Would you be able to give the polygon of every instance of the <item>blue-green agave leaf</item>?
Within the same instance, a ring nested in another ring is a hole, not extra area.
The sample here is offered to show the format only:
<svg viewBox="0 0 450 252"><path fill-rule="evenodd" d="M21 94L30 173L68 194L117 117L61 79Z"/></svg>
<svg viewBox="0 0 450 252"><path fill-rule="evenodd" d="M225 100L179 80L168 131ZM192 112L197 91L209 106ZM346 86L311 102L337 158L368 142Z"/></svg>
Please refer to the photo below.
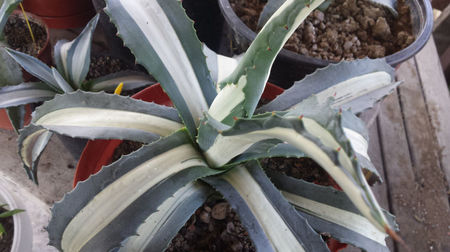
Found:
<svg viewBox="0 0 450 252"><path fill-rule="evenodd" d="M57 94L54 90L48 87L45 83L39 82L29 82L13 86L7 86L0 88L0 108L5 108L14 106L23 105L31 103L40 102L53 98Z"/></svg>
<svg viewBox="0 0 450 252"><path fill-rule="evenodd" d="M34 57L24 53L7 48L6 49L9 55L29 73L47 84L51 87L57 92L62 93L62 91L59 86L53 75L52 69L44 63L38 59Z"/></svg>
<svg viewBox="0 0 450 252"><path fill-rule="evenodd" d="M36 125L31 124L19 131L18 147L19 151L19 155L22 161L24 169L27 173L28 177L34 182L38 184L37 170L40 157L42 153L45 149L50 139L53 134L44 128Z"/></svg>
<svg viewBox="0 0 450 252"><path fill-rule="evenodd" d="M298 214L295 210L283 197L266 176L257 162L253 161L244 166L237 166L226 173L217 177L210 177L203 179L221 193L229 202L236 211L240 217L241 222L244 224L258 251L329 251L322 239L310 226L304 217Z"/></svg>
<svg viewBox="0 0 450 252"><path fill-rule="evenodd" d="M272 170L266 171L274 184L281 190L286 199L298 209L316 231L322 233L328 234L342 242L350 244L368 251L389 251L386 245L385 239L387 235L372 226L369 222L358 210L353 204L346 194L331 187L325 187L287 176ZM397 228L394 217L383 209L384 213L391 226Z"/></svg>
<svg viewBox="0 0 450 252"><path fill-rule="evenodd" d="M179 112L192 137L196 136L196 130L199 120L208 109L216 94L205 60L200 43L193 28L193 22L188 19L179 0L143 0L131 1L107 0L107 6L105 10L115 24L125 44L134 54L138 62L142 65L159 81Z"/></svg>
<svg viewBox="0 0 450 252"><path fill-rule="evenodd" d="M206 200L211 193L214 192L210 187L200 181L190 183L179 189L174 193L172 197L168 198L158 207L157 211L150 215L138 229L136 235L131 237L124 241L122 246L119 251L123 251L124 252L133 250L136 251L164 251L178 232L194 213Z"/></svg>
<svg viewBox="0 0 450 252"><path fill-rule="evenodd" d="M118 84L124 83L123 90L131 90L143 87L152 85L156 83L152 76L141 72L133 71L123 71L111 74L98 78L91 80L89 85L86 89L90 91L110 91L110 92L114 91Z"/></svg>
<svg viewBox="0 0 450 252"><path fill-rule="evenodd" d="M65 93L73 92L74 90L71 86L61 75L56 68L52 67L51 66L51 70L54 78L58 85L61 90Z"/></svg>
<svg viewBox="0 0 450 252"><path fill-rule="evenodd" d="M2 62L0 65L0 87L4 86L15 85L23 82L22 73L20 66L12 59L6 51L4 47L5 46L4 44L0 42L0 61Z"/></svg>
<svg viewBox="0 0 450 252"><path fill-rule="evenodd" d="M19 105L21 106L10 107L6 108L6 111L10 122L13 128L16 133L19 133L19 129L23 128L25 118L26 110L24 105Z"/></svg>
<svg viewBox="0 0 450 252"><path fill-rule="evenodd" d="M316 114L313 107L309 107L312 115L308 114L307 105L304 110L300 105L299 111L305 113L294 114L292 111L288 113L271 113L250 119L237 119L232 128L223 131L217 128L214 135L211 129L204 134L200 127L198 143L210 165L214 167L221 167L240 155L253 145L259 142L271 139L278 139L296 148L315 161L328 172L348 195L361 212L380 230L384 231L388 224L365 179L360 165L354 157L353 150L342 129L340 115L332 116L326 115L334 110L322 110L323 114Z"/></svg>
<svg viewBox="0 0 450 252"><path fill-rule="evenodd" d="M335 98L332 105L333 108L351 109L355 113L360 112L372 107L374 104L390 93L397 87L399 83L395 81L395 76L394 69L383 59L361 59L352 61L345 61L335 64L331 64L324 68L317 70L300 81L295 82L293 86L286 90L272 101L258 109L256 113L261 113L271 111L279 111L286 110L292 107L314 94L321 104L331 97Z"/></svg>
<svg viewBox="0 0 450 252"><path fill-rule="evenodd" d="M3 31L4 27L6 24L9 16L17 7L21 1L22 0L4 0L1 2L0 13L0 38L3 38Z"/></svg>
<svg viewBox="0 0 450 252"><path fill-rule="evenodd" d="M314 0L309 3L302 0L291 0L284 3L279 10L263 28L259 33L242 58L233 73L222 81L219 85L222 89L218 96L214 101L208 113L217 120L230 125L233 121L233 116L242 117L240 116L250 117L252 116L263 91L269 75L272 64L285 43L295 30L311 12L321 4L325 0Z"/></svg>
<svg viewBox="0 0 450 252"><path fill-rule="evenodd" d="M183 127L176 110L170 107L162 106L154 103L150 103L126 97L103 93L91 93L78 90L72 93L55 96L53 100L46 102L35 110L32 122L54 132L73 137L92 139L117 139L130 140L142 142L150 142L162 136L168 135Z"/></svg>
<svg viewBox="0 0 450 252"><path fill-rule="evenodd" d="M220 171L210 169L193 145L185 128L175 133L143 147L137 151L123 157L116 162L104 168L98 173L92 176L88 180L78 183L75 189L64 197L61 202L56 203L52 211L53 215L48 228L50 240L50 244L64 251L89 251L96 250L107 251L121 246L120 243L128 237L136 234L138 228L150 214L154 213L162 203L179 189L192 181L205 176L216 174Z"/></svg>
<svg viewBox="0 0 450 252"><path fill-rule="evenodd" d="M54 48L54 60L58 70L72 86L76 89L80 88L88 73L90 64L90 57L91 45L93 34L99 19L99 13L94 17L93 17L80 34L72 41L59 41Z"/></svg>

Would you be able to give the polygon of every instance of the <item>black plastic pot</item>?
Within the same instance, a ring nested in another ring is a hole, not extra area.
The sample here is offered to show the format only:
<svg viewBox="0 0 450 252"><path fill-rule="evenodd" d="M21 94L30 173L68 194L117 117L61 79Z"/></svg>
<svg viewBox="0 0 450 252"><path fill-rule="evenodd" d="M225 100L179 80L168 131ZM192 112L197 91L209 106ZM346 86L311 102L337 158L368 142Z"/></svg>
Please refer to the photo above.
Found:
<svg viewBox="0 0 450 252"><path fill-rule="evenodd" d="M316 69L329 65L330 61L318 59L302 55L283 49L276 59L272 69L269 81L284 88L288 88L296 81L301 79L307 74L311 73ZM402 62L415 55L425 44L431 35L433 23L433 17L431 5L429 0L408 0L411 12L413 28L413 32L416 39L412 44L400 51L385 57L386 61L392 66L396 66ZM229 0L218 0L222 13L230 31L234 42L233 46L243 51L247 49L251 42L256 37L256 33L246 26L236 14L230 5Z"/></svg>

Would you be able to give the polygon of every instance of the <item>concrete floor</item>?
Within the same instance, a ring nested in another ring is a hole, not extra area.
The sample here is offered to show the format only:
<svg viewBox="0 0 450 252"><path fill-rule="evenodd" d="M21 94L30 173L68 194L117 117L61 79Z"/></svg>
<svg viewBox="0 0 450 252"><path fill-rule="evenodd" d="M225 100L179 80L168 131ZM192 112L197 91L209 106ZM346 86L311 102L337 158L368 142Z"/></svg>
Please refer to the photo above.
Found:
<svg viewBox="0 0 450 252"><path fill-rule="evenodd" d="M47 226L50 216L50 208L54 202L59 201L65 193L71 190L73 177L77 162L71 155L58 137L54 136L41 157L38 172L38 176L40 183L39 187L30 181L26 175L18 156L17 151L17 135L12 131L0 129L0 176L9 182L7 186L18 193L23 200L26 212L31 219L33 232L33 251L45 252L50 251L58 251L52 247L47 246L48 240L47 232L43 228Z"/></svg>

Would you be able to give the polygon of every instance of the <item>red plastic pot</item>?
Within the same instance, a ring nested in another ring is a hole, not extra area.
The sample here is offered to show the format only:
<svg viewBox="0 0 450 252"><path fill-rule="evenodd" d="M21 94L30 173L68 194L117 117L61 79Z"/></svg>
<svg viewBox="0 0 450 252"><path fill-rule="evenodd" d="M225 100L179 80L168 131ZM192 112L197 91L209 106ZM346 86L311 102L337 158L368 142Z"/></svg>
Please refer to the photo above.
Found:
<svg viewBox="0 0 450 252"><path fill-rule="evenodd" d="M23 0L22 3L25 10L34 14L42 18L47 23L49 27L58 29L82 27L95 15L95 11L90 0Z"/></svg>
<svg viewBox="0 0 450 252"><path fill-rule="evenodd" d="M123 140L90 140L87 144L83 152L77 165L73 184L74 188L78 182L86 180L89 176L98 172L105 165L110 163L115 150ZM133 98L168 106L172 106L172 103L166 93L164 92L159 84L154 85L149 87L134 95ZM269 100L273 100L285 90L268 82L262 96L262 98ZM327 245L332 252L337 252L346 247L347 247L347 244L343 244L332 238L327 240Z"/></svg>

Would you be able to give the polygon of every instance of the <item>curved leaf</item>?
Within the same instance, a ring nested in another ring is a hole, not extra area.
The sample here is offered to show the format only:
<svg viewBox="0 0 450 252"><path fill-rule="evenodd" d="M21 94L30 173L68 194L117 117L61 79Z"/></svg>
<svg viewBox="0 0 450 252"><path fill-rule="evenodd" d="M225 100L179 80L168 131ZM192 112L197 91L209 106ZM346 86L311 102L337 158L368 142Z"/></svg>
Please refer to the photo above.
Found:
<svg viewBox="0 0 450 252"><path fill-rule="evenodd" d="M5 108L14 106L23 105L31 103L40 102L53 98L57 94L53 90L41 82L30 82L26 83L22 83L18 85L12 86L8 86L0 88L0 108Z"/></svg>
<svg viewBox="0 0 450 252"><path fill-rule="evenodd" d="M321 4L325 0L313 0L310 3L302 0L289 0L283 4L273 16L271 21L264 26L246 52L233 73L220 83L220 87L224 89L218 95L218 97L211 106L209 112L212 117L227 124L231 124L233 116L242 117L240 116L248 117L252 116L263 91L270 72L271 67L277 55L287 40L297 28L311 12ZM230 105L223 104L222 100L234 100ZM223 108L226 108L227 113L223 113ZM228 86L239 86L234 88Z"/></svg>
<svg viewBox="0 0 450 252"><path fill-rule="evenodd" d="M237 166L226 173L216 178L210 177L203 179L224 195L239 215L241 221L246 227L258 251L328 251L327 247L319 235L312 229L304 218L297 213L281 195L265 175L258 163L255 161L243 166Z"/></svg>
<svg viewBox="0 0 450 252"><path fill-rule="evenodd" d="M155 81L150 75L135 71L123 71L121 72L111 74L92 80L90 86L89 84L88 90L93 91L114 91L119 83L124 83L123 90L130 90L150 85L155 84Z"/></svg>
<svg viewBox="0 0 450 252"><path fill-rule="evenodd" d="M202 52L201 45L195 34L192 21L188 19L179 1L175 0L139 0L135 1L115 0L107 0L107 6L105 10L115 24L126 46L130 48L137 60L141 64L159 81L179 112L192 137L196 136L196 128L199 120L208 109L216 94L208 69L205 62L205 57Z"/></svg>
<svg viewBox="0 0 450 252"><path fill-rule="evenodd" d="M0 37L3 38L3 31L4 27L6 24L9 16L17 7L21 1L22 0L4 0L1 2L0 13Z"/></svg>
<svg viewBox="0 0 450 252"><path fill-rule="evenodd" d="M35 110L32 122L57 133L74 137L93 139L123 139L144 142L150 142L161 136L166 136L183 127L175 109L126 97L103 93L93 93L77 91L73 93L61 95L57 95L53 100L46 102Z"/></svg>
<svg viewBox="0 0 450 252"><path fill-rule="evenodd" d="M5 46L4 44L0 42L0 62L1 60L0 69L0 87L4 86L15 85L23 82L22 73L20 66L8 55L4 47Z"/></svg>
<svg viewBox="0 0 450 252"><path fill-rule="evenodd" d="M387 224L378 204L369 188L359 165L355 159L350 158L353 154L349 143L341 129L338 116L328 122L330 129L334 123L335 133L324 127L316 121L301 114L293 114L273 113L251 119L240 119L236 121L232 128L224 131L216 130L216 134L203 134L201 127L198 142L209 164L215 167L220 167L247 150L252 145L263 140L278 139L291 145L315 161L330 174L358 208L378 229L384 231Z"/></svg>
<svg viewBox="0 0 450 252"><path fill-rule="evenodd" d="M49 67L44 63L38 59L34 57L24 53L7 48L6 49L9 55L29 73L47 84L57 92L62 93L61 89L58 87L58 83L53 76L53 73L50 67Z"/></svg>
<svg viewBox="0 0 450 252"><path fill-rule="evenodd" d="M59 87L62 91L66 93L73 92L74 90L70 85L70 84L66 82L66 81L57 70L56 68L52 67L51 68L53 76Z"/></svg>
<svg viewBox="0 0 450 252"><path fill-rule="evenodd" d="M40 157L42 153L45 149L50 139L53 134L44 128L30 124L20 131L18 142L19 155L23 163L23 166L29 178L38 185L37 169Z"/></svg>
<svg viewBox="0 0 450 252"><path fill-rule="evenodd" d="M131 237L124 241L123 247L118 251L164 251L181 228L189 219L194 212L204 203L212 191L208 186L200 182L192 182L177 190L172 197L168 198L159 206L157 211L149 216L137 231L137 235Z"/></svg>
<svg viewBox="0 0 450 252"><path fill-rule="evenodd" d="M320 233L326 233L342 242L354 245L367 251L389 251L385 242L386 234L373 227L370 223L358 210L344 192L335 190L331 187L326 187L317 185L283 175L277 172L268 170L267 173L273 182L281 191L288 201L301 211L313 228ZM398 225L390 214L383 210L387 219L394 228Z"/></svg>
<svg viewBox="0 0 450 252"><path fill-rule="evenodd" d="M281 111L286 110L298 104L315 93L320 103L324 103L328 98L333 97L334 101L332 106L335 108L350 109L355 113L361 112L371 107L382 98L390 93L397 87L399 83L395 82L394 69L383 59L361 59L352 61L345 61L335 64L331 64L324 68L316 70L313 74L308 75L303 79L294 83L292 87L286 90L272 101L258 109L256 113L261 113L271 111Z"/></svg>
<svg viewBox="0 0 450 252"><path fill-rule="evenodd" d="M181 130L170 136L143 147L136 152L122 158L108 167L104 167L101 171L87 180L78 184L76 188L52 209L53 217L48 227L50 239L50 243L60 249L67 251L78 251L89 247L97 249L106 246L118 246L121 240L117 240L107 236L109 239L96 239L108 235L108 229L116 230L116 235L125 238L134 234L138 226L151 213L168 197L181 187L193 180L200 177L214 174L218 172L208 168L201 155L193 147L186 130ZM181 172L186 172L181 176L177 177L178 182L161 183ZM123 225L117 225L116 221L125 222L131 226ZM132 216L136 217L132 224L129 220ZM158 190L158 184L163 185L163 190ZM149 196L156 196L155 200ZM157 203L152 206L153 200ZM120 229L124 229L123 233Z"/></svg>
<svg viewBox="0 0 450 252"><path fill-rule="evenodd" d="M99 19L99 14L93 17L80 34L71 42L63 41L58 42L54 50L54 57L55 63L60 73L63 73L65 78L74 88L79 89L82 83L85 79L88 73L90 64L90 54L92 37L98 21Z"/></svg>
<svg viewBox="0 0 450 252"><path fill-rule="evenodd" d="M10 122L14 130L17 134L19 133L19 129L23 128L25 122L24 121L25 119L26 109L24 105L20 105L20 106L6 108L6 111Z"/></svg>

